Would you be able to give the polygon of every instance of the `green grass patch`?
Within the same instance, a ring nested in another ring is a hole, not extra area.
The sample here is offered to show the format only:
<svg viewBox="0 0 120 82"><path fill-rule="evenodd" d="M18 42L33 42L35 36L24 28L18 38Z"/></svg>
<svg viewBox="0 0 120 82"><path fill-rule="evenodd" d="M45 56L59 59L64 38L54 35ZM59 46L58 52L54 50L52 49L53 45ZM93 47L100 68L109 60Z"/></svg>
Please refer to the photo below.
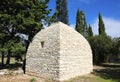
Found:
<svg viewBox="0 0 120 82"><path fill-rule="evenodd" d="M105 68L101 69L94 69L94 73L100 77L106 79L112 79L112 82L114 80L116 82L120 82L120 65L118 64L105 64L101 65Z"/></svg>
<svg viewBox="0 0 120 82"><path fill-rule="evenodd" d="M16 62L15 58L10 58L10 64L14 64ZM7 59L8 58L4 58L4 65L6 63ZM0 64L2 61L1 60L1 56L0 59Z"/></svg>
<svg viewBox="0 0 120 82"><path fill-rule="evenodd" d="M111 79L104 79L100 77L95 77L91 79L91 82L117 82Z"/></svg>
<svg viewBox="0 0 120 82"><path fill-rule="evenodd" d="M35 78L31 78L30 81L31 82L36 82L36 79Z"/></svg>
<svg viewBox="0 0 120 82"><path fill-rule="evenodd" d="M98 76L94 76L90 77L86 76L81 76L73 78L72 78L69 80L63 82L117 82L111 79L105 79Z"/></svg>

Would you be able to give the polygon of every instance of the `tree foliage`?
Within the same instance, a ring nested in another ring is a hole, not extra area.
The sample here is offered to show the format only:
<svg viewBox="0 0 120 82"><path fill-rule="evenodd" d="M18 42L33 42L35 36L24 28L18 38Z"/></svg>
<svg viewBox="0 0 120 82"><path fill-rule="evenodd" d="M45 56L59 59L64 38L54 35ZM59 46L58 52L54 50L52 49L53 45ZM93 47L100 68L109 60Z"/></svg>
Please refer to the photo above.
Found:
<svg viewBox="0 0 120 82"><path fill-rule="evenodd" d="M99 14L98 19L99 19L98 24L99 22L98 27L99 27L98 30L99 31L99 35L95 35L94 37L93 34L91 31L91 27L89 25L88 32L89 36L93 36L90 38L88 40L91 46L93 54L93 60L94 64L99 64L107 62L109 62L109 59L112 54L113 54L113 49L114 51L116 44L115 46L116 42L115 44L113 40L109 35L108 37L105 31L105 29L104 22L103 22L101 14ZM115 51L117 51L116 49Z"/></svg>
<svg viewBox="0 0 120 82"><path fill-rule="evenodd" d="M91 37L93 37L93 33L92 28L89 24L88 31L88 38Z"/></svg>
<svg viewBox="0 0 120 82"><path fill-rule="evenodd" d="M66 24L69 24L68 15L67 4L67 0L56 0L56 11L54 15L56 20L56 21L60 21Z"/></svg>
<svg viewBox="0 0 120 82"><path fill-rule="evenodd" d="M47 4L48 0L32 0L34 1L28 0L8 0L10 1L6 0L1 0L0 5L0 27L6 30L7 31L9 31L6 33L11 33L12 37L19 33L22 34L24 34L28 36L28 44L31 41L35 34L43 28L43 24L47 18L47 14L48 15L50 11L48 10L47 9Z"/></svg>
<svg viewBox="0 0 120 82"><path fill-rule="evenodd" d="M94 64L100 64L106 62L108 62L110 54L111 54L112 45L112 41L111 37L107 36L95 35L97 36L92 37L89 42L90 42L91 47L93 52L93 60Z"/></svg>
<svg viewBox="0 0 120 82"><path fill-rule="evenodd" d="M120 37L115 37L117 38L113 38L112 42L113 40L112 50L111 48L111 53L117 56L118 57L120 57Z"/></svg>
<svg viewBox="0 0 120 82"><path fill-rule="evenodd" d="M6 28L5 27L10 31L11 30L14 36L17 33L28 35L28 41L31 41L34 35L43 28L43 24L47 19L47 15L48 15L50 11L48 10L47 9L47 4L48 0L21 0L1 0L0 5L0 13L1 25L0 27Z"/></svg>
<svg viewBox="0 0 120 82"><path fill-rule="evenodd" d="M104 22L103 21L101 14L99 12L98 20L99 18L99 23L98 21L99 25L98 24L99 27L98 32L99 30L99 35L106 35Z"/></svg>
<svg viewBox="0 0 120 82"><path fill-rule="evenodd" d="M32 39L36 33L42 29L45 24L47 24L48 14L50 13L50 9L49 11L47 4L49 0L0 0L0 40L1 48L1 52L8 52L8 58L7 62L9 65L10 57L11 53L16 52L22 52L26 49L27 50L29 44L32 40ZM22 42L24 41L25 46L23 46ZM22 38L23 36L21 35L24 35L26 39ZM27 37L29 38L26 38Z"/></svg>
<svg viewBox="0 0 120 82"><path fill-rule="evenodd" d="M85 37L87 36L87 25L84 12L79 10L78 8L76 16L76 26L75 27L76 31L77 31Z"/></svg>

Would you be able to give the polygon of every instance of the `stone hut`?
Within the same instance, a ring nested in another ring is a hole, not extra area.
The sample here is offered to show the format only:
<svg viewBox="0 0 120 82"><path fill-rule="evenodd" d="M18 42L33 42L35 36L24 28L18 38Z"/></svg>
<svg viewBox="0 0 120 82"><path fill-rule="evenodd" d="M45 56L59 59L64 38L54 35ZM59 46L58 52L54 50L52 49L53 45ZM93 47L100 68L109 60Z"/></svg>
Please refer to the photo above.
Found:
<svg viewBox="0 0 120 82"><path fill-rule="evenodd" d="M92 62L92 52L89 44L85 38L79 33L77 32L72 28L60 22L58 22L42 30L36 34L28 49L26 61L26 73L29 74L45 78L49 78L55 80L61 81L69 79L80 75L84 75L89 73L92 72L93 67Z"/></svg>

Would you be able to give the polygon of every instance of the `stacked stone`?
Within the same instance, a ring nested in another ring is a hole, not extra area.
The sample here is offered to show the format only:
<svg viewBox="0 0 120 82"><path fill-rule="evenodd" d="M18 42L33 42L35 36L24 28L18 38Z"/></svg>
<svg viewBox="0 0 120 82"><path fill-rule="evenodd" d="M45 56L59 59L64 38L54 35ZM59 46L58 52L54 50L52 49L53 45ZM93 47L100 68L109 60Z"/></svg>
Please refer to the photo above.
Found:
<svg viewBox="0 0 120 82"><path fill-rule="evenodd" d="M91 72L93 68L92 61L92 52L88 42L87 41L82 35L77 32L72 28L60 22L54 24L49 27L44 29L37 34L34 38L28 49L26 61L26 70L27 74L29 74L41 77L48 78L55 80L59 80L60 81L69 79L76 76L83 75L87 74Z"/></svg>

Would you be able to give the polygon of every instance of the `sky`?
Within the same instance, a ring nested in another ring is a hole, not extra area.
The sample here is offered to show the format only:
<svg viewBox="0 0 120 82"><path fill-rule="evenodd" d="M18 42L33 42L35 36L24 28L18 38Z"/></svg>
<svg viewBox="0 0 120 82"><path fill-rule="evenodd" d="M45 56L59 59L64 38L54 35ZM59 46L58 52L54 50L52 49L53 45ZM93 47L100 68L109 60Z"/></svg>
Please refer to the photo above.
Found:
<svg viewBox="0 0 120 82"><path fill-rule="evenodd" d="M98 14L101 13L105 26L107 34L113 37L120 37L120 0L68 0L68 12L69 22L70 26L74 28L76 23L76 13L78 9L82 10L85 14L87 23L89 26L89 23L92 27L93 32L95 35L98 34ZM51 15L52 14L55 12L56 4L56 0L50 0L49 4L48 2L48 6L51 10L52 9Z"/></svg>

